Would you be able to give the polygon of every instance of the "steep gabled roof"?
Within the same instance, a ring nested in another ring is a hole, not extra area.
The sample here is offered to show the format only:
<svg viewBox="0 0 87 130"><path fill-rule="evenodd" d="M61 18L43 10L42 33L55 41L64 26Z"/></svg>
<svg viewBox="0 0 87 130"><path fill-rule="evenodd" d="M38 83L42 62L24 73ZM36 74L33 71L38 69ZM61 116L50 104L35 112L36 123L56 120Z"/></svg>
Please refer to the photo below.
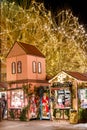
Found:
<svg viewBox="0 0 87 130"><path fill-rule="evenodd" d="M35 47L35 46L21 42L18 42L16 41L10 50L7 56L8 56L15 44L17 44L24 50L26 54L33 55L45 58L45 56L39 51L40 50Z"/></svg>
<svg viewBox="0 0 87 130"><path fill-rule="evenodd" d="M35 46L28 44L20 42L17 42L24 50L26 53L26 54L35 55L40 57L44 57L44 56Z"/></svg>
<svg viewBox="0 0 87 130"><path fill-rule="evenodd" d="M83 74L78 72L66 71L62 71L60 72L50 80L49 81L50 83L53 79L54 81L58 76L58 75L62 74L60 73L62 72L68 75L69 76L73 77L75 79L82 81L87 81L87 76L86 76Z"/></svg>
<svg viewBox="0 0 87 130"><path fill-rule="evenodd" d="M76 80L87 81L87 77L81 73L77 72L65 71L63 71L74 78L78 79Z"/></svg>

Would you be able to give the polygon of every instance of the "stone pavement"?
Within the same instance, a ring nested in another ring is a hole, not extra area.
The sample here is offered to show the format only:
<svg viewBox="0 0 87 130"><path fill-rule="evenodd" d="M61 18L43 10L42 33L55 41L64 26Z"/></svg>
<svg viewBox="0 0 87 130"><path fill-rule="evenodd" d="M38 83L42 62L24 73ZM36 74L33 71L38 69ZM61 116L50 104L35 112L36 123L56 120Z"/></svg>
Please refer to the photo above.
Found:
<svg viewBox="0 0 87 130"><path fill-rule="evenodd" d="M26 122L20 121L14 121L2 120L4 121L0 122L0 130L87 130L87 123L81 124L70 124L69 122L65 121L55 121L41 120L42 121L38 120L35 120Z"/></svg>

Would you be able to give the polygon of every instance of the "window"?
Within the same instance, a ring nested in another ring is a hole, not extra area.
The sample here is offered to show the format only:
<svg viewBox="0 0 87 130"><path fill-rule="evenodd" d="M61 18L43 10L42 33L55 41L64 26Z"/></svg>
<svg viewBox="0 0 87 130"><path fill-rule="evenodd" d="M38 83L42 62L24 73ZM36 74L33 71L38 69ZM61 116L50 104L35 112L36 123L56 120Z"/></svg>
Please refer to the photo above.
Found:
<svg viewBox="0 0 87 130"><path fill-rule="evenodd" d="M22 71L22 65L21 61L18 61L17 64L17 73L21 73Z"/></svg>
<svg viewBox="0 0 87 130"><path fill-rule="evenodd" d="M11 91L11 107L17 108L18 107L23 107L24 105L24 99L23 90L20 89L18 90Z"/></svg>
<svg viewBox="0 0 87 130"><path fill-rule="evenodd" d="M41 73L42 69L41 68L41 62L38 62L38 73Z"/></svg>
<svg viewBox="0 0 87 130"><path fill-rule="evenodd" d="M12 74L15 74L16 72L16 63L14 62L12 62Z"/></svg>
<svg viewBox="0 0 87 130"><path fill-rule="evenodd" d="M32 67L33 73L36 73L36 62L34 60L32 63Z"/></svg>
<svg viewBox="0 0 87 130"><path fill-rule="evenodd" d="M82 88L78 90L79 97L80 103L80 107L86 109L87 109L87 89L85 88L82 89Z"/></svg>
<svg viewBox="0 0 87 130"><path fill-rule="evenodd" d="M70 108L71 106L71 94L69 89L68 88L66 89L61 89L57 91L58 98L57 96L58 99L57 100L57 107L60 108Z"/></svg>

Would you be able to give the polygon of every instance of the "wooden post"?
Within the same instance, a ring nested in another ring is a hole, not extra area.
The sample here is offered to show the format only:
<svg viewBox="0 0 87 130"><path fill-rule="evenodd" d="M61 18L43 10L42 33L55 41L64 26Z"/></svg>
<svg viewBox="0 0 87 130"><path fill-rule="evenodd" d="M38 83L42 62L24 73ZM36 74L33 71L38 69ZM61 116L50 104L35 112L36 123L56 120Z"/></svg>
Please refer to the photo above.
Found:
<svg viewBox="0 0 87 130"><path fill-rule="evenodd" d="M53 120L53 114L52 107L51 94L51 87L52 83L49 87L50 93L50 120Z"/></svg>
<svg viewBox="0 0 87 130"><path fill-rule="evenodd" d="M78 84L76 80L76 100L77 112L78 114Z"/></svg>
<svg viewBox="0 0 87 130"><path fill-rule="evenodd" d="M1 58L0 60L0 83L1 81ZM0 54L1 52L1 38L0 40Z"/></svg>

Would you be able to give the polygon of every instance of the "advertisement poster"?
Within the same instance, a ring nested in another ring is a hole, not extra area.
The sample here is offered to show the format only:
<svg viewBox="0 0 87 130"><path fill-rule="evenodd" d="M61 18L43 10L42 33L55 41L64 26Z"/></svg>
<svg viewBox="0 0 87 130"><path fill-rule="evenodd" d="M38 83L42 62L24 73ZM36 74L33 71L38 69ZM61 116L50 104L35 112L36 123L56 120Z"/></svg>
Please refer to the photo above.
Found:
<svg viewBox="0 0 87 130"><path fill-rule="evenodd" d="M24 101L23 94L23 90L19 89L21 90L15 90L11 92L11 107L17 108L25 106L24 105Z"/></svg>

